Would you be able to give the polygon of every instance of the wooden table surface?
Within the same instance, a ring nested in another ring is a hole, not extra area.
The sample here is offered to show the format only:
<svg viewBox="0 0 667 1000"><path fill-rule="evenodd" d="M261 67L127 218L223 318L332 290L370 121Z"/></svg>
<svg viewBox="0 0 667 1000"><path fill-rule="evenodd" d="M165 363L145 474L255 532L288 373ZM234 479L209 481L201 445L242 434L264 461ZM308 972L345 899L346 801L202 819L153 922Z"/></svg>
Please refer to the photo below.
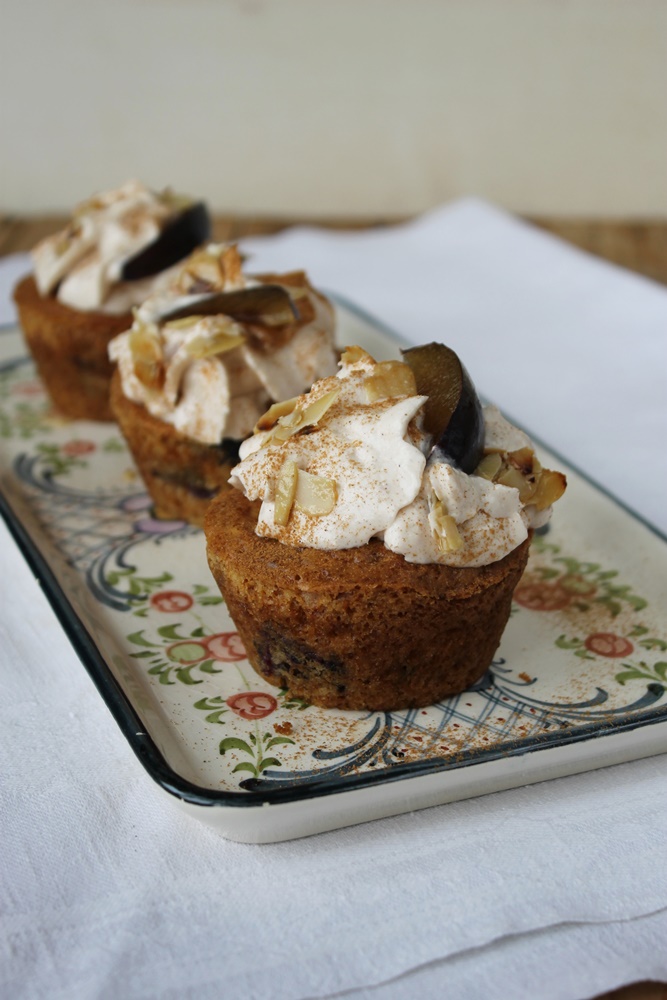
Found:
<svg viewBox="0 0 667 1000"><path fill-rule="evenodd" d="M667 285L667 221L628 220L624 221L540 218L527 220L587 251ZM311 218L304 220L245 216L219 215L214 220L214 238L218 241L239 240L245 236L274 233L301 221L338 229L355 229L384 226L402 220L370 218L341 219ZM0 256L30 249L39 239L64 226L68 219L62 216L16 216L5 214L0 216ZM633 984L606 994L598 1000L667 1000L667 985L648 981Z"/></svg>

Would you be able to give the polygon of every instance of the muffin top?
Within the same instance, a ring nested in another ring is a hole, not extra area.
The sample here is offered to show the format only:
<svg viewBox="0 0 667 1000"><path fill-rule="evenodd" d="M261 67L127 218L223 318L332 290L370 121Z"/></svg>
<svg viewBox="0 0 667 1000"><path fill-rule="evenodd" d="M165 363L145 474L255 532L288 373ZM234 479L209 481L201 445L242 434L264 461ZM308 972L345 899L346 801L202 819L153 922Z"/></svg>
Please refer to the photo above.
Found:
<svg viewBox="0 0 667 1000"><path fill-rule="evenodd" d="M122 314L141 302L164 281L168 281L170 268L208 237L210 229L208 213L202 204L167 190L160 193L154 192L137 180L130 180L119 188L99 194L77 206L66 228L41 241L32 251L35 281L41 296L53 295L65 305L78 310Z"/></svg>
<svg viewBox="0 0 667 1000"><path fill-rule="evenodd" d="M303 391L314 381L335 371L334 334L334 310L328 299L313 288L304 273L245 275L236 245L210 244L194 252L172 272L168 280L135 312L133 326L109 344L109 357L117 362L124 395L192 439L204 444L218 444L225 438L241 440L251 433L255 424L271 402Z"/></svg>
<svg viewBox="0 0 667 1000"><path fill-rule="evenodd" d="M360 348L350 348L343 354L339 373L315 383L309 393L272 406L256 425L255 434L240 446L241 461L234 469L229 481L250 499L262 501L255 532L291 545L325 549L342 549L362 546L372 538L382 538L386 547L414 563L439 563L457 566L481 566L500 560L525 540L530 529L543 525L550 516L551 504L565 490L564 476L541 469L528 436L505 420L495 406L479 407L480 438L472 472L462 471L460 459L442 450L443 436L434 433L426 408L430 396L419 392L414 370L405 362L377 362ZM467 443L450 449L468 460L470 453Z"/></svg>

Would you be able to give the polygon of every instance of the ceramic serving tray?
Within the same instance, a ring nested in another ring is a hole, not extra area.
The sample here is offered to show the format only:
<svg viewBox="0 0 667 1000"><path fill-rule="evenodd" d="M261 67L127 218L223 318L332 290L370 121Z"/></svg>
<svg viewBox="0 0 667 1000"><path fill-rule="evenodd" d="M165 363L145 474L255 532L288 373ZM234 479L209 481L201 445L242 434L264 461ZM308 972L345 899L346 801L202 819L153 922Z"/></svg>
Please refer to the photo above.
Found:
<svg viewBox="0 0 667 1000"><path fill-rule="evenodd" d="M515 593L513 612L492 666L482 680L466 693L420 710L367 713L317 709L268 684L253 671L206 564L204 534L182 522L157 520L116 425L65 421L53 414L17 330L0 334L0 509L83 663L141 763L160 786L193 815L235 840L260 843L282 840L658 753L667 750L667 547L666 540L557 457L541 449L542 463L566 471L569 486L549 530L534 540L528 568ZM398 356L398 340L348 304L339 303L340 343L359 343L379 359Z"/></svg>

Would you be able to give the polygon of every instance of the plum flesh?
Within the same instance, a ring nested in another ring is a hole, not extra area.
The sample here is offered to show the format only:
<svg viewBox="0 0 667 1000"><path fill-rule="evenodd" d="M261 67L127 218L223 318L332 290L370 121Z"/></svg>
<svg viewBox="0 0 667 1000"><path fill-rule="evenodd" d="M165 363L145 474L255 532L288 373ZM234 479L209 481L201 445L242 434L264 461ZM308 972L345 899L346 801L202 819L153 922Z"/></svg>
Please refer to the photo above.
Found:
<svg viewBox="0 0 667 1000"><path fill-rule="evenodd" d="M483 454L485 429L482 406L471 378L455 352L443 344L431 343L401 352L405 363L409 365L414 374L418 393L429 396L424 409L424 429L433 436L434 446L444 457L468 474L474 472Z"/></svg>

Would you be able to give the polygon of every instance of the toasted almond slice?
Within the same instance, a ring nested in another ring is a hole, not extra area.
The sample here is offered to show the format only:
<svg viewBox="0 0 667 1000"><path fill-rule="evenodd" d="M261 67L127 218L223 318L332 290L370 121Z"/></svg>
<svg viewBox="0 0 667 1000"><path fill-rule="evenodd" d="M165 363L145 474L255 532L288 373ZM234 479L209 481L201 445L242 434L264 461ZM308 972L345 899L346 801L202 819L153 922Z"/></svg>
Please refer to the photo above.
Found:
<svg viewBox="0 0 667 1000"><path fill-rule="evenodd" d="M307 405L303 411L301 427L312 425L316 425L328 411L335 402L340 394L340 387L326 393Z"/></svg>
<svg viewBox="0 0 667 1000"><path fill-rule="evenodd" d="M528 447L507 453L507 458L510 464L521 471L524 475L528 475L532 473L535 459L534 451Z"/></svg>
<svg viewBox="0 0 667 1000"><path fill-rule="evenodd" d="M294 397L289 399L274 403L269 408L259 419L254 429L255 434L261 430L267 430L271 428L275 425L279 418L291 414L295 408L299 397Z"/></svg>
<svg viewBox="0 0 667 1000"><path fill-rule="evenodd" d="M516 488L519 492L519 497L522 503L528 503L536 490L536 483L534 477L528 477L513 465L505 465L495 479L496 483L512 488Z"/></svg>
<svg viewBox="0 0 667 1000"><path fill-rule="evenodd" d="M295 503L296 507L304 513L313 516L321 516L329 514L334 508L337 500L337 487L336 482L320 476L314 475L299 469L296 488Z"/></svg>
<svg viewBox="0 0 667 1000"><path fill-rule="evenodd" d="M296 462L288 459L283 466L276 487L274 510L274 523L280 526L285 526L288 522L295 497L299 472Z"/></svg>
<svg viewBox="0 0 667 1000"><path fill-rule="evenodd" d="M559 472L543 469L537 481L536 489L531 498L530 503L535 505L538 510L543 510L549 507L563 495L567 485L565 475Z"/></svg>
<svg viewBox="0 0 667 1000"><path fill-rule="evenodd" d="M344 350L341 356L341 360L345 365L350 365L362 360L367 360L374 363L374 359L362 348L358 346L347 346Z"/></svg>
<svg viewBox="0 0 667 1000"><path fill-rule="evenodd" d="M459 532L455 519L449 514L443 516L441 522L443 530L443 537L447 544L448 551L456 551L461 549L464 544L463 539Z"/></svg>
<svg viewBox="0 0 667 1000"><path fill-rule="evenodd" d="M199 315L192 314L178 319L168 321L164 323L165 328L177 330L187 329L199 322L203 318Z"/></svg>
<svg viewBox="0 0 667 1000"><path fill-rule="evenodd" d="M416 384L414 375L410 367L406 363L395 361L387 361L376 364L371 375L364 380L364 384L368 401L373 402L380 399L412 395L416 394Z"/></svg>
<svg viewBox="0 0 667 1000"><path fill-rule="evenodd" d="M478 465L474 474L493 482L495 477L500 471L502 467L502 460L501 455L497 452L493 452L484 456Z"/></svg>
<svg viewBox="0 0 667 1000"><path fill-rule="evenodd" d="M135 375L142 384L151 389L160 389L164 383L165 371L160 336L157 328L154 324L149 325L136 321L130 333L129 344L133 359Z"/></svg>
<svg viewBox="0 0 667 1000"><path fill-rule="evenodd" d="M440 549L444 552L456 551L462 548L464 544L463 539L459 531L455 519L447 511L446 505L441 500L436 500L432 508L433 522L434 530Z"/></svg>
<svg viewBox="0 0 667 1000"><path fill-rule="evenodd" d="M241 345L246 341L242 334L233 334L222 331L218 331L209 337L204 336L196 337L188 343L187 348L188 353L195 358L201 359L211 356L225 353Z"/></svg>
<svg viewBox="0 0 667 1000"><path fill-rule="evenodd" d="M237 285L241 282L242 274L242 258L236 245L232 244L224 247L220 255L219 259L226 285Z"/></svg>

